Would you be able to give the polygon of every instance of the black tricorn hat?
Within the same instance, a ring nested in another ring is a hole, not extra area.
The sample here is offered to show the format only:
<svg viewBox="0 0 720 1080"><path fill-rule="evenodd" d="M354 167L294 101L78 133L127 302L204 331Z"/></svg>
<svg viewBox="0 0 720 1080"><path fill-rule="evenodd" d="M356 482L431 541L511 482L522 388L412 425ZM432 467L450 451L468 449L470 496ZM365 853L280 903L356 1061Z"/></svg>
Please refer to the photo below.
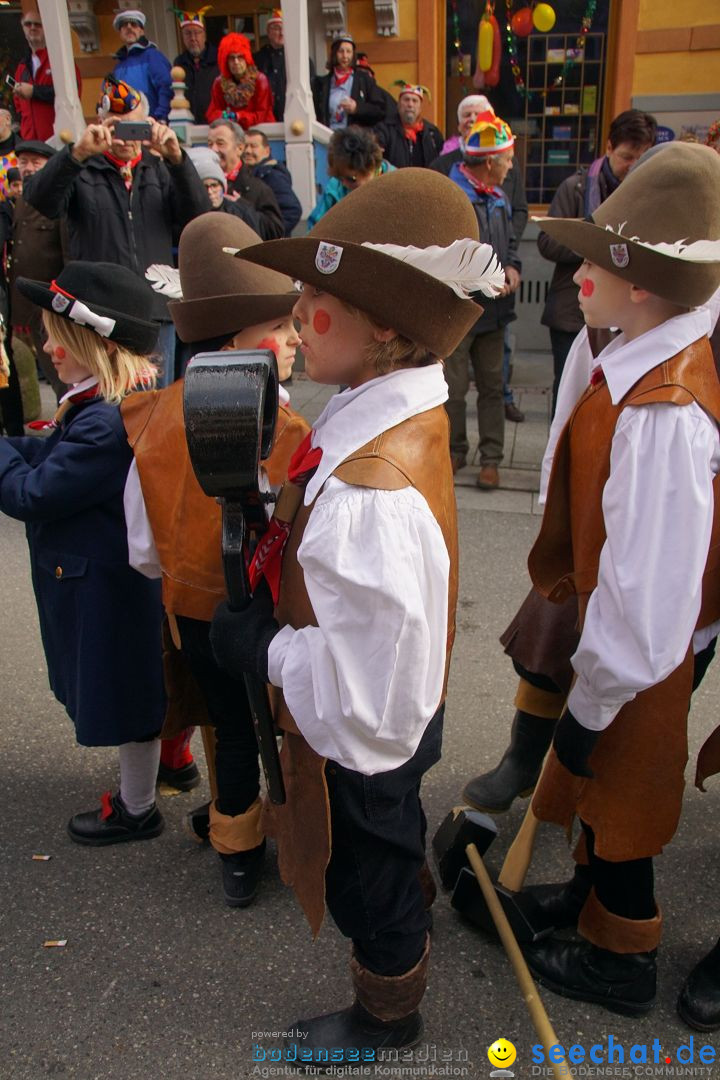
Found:
<svg viewBox="0 0 720 1080"><path fill-rule="evenodd" d="M441 358L450 355L483 312L478 303L456 293L447 280L455 276L449 271L445 280L424 270L428 260L402 261L408 253L434 252L438 260L453 263L451 246L460 242L460 269L471 261L467 248L478 248L478 220L468 197L450 178L426 168L404 168L373 179L335 204L306 237L266 241L238 253L238 258L283 271L307 284L323 289L370 315L379 325L390 328ZM480 257L484 265L492 255L491 247L483 245Z"/></svg>
<svg viewBox="0 0 720 1080"><path fill-rule="evenodd" d="M183 342L195 342L233 334L249 326L289 315L298 298L291 279L285 275L233 259L232 253L259 242L259 236L236 216L212 210L197 217L186 226L180 237L178 259L183 300L169 302L168 309L180 338Z"/></svg>
<svg viewBox="0 0 720 1080"><path fill-rule="evenodd" d="M159 332L159 324L152 321L154 294L150 286L126 267L117 264L83 261L75 261L67 264L54 281L47 283L19 277L16 283L19 291L33 303L78 325L86 326L100 335L141 356L153 351Z"/></svg>

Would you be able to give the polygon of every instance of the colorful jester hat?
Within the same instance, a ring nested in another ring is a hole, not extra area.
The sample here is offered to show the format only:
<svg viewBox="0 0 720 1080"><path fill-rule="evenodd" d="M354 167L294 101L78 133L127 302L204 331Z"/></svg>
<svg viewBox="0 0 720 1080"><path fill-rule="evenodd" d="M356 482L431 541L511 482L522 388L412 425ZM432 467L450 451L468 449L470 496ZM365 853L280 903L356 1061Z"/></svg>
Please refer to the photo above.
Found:
<svg viewBox="0 0 720 1080"><path fill-rule="evenodd" d="M404 94L413 94L417 96L421 99L431 100L430 90L426 86L419 84L408 84L405 80L399 79L394 81L392 85L399 87L398 98Z"/></svg>
<svg viewBox="0 0 720 1080"><path fill-rule="evenodd" d="M211 10L212 5L205 5L197 11L186 10L173 7L170 9L177 17L181 29L190 26L205 28L204 16L207 11Z"/></svg>
<svg viewBox="0 0 720 1080"><path fill-rule="evenodd" d="M101 95L98 104L98 110L104 117L110 114L119 115L124 115L130 112L141 104L141 97L139 92L125 82L116 78L112 75L108 75L104 80L101 89Z"/></svg>
<svg viewBox="0 0 720 1080"><path fill-rule="evenodd" d="M479 158L502 152L512 148L514 144L514 136L508 124L491 111L487 111L478 115L469 133L464 145L464 153L466 157Z"/></svg>

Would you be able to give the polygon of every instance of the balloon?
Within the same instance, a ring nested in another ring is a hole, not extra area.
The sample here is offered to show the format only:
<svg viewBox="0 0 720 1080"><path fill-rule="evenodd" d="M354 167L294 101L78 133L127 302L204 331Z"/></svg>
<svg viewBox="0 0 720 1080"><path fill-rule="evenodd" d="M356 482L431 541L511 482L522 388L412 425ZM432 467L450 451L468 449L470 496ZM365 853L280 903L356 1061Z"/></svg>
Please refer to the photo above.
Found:
<svg viewBox="0 0 720 1080"><path fill-rule="evenodd" d="M543 32L547 32L551 30L555 23L556 19L555 11L548 3L538 3L532 11L532 22L537 30Z"/></svg>
<svg viewBox="0 0 720 1080"><path fill-rule="evenodd" d="M511 30L519 37L528 37L532 31L533 21L533 12L528 6L517 11L511 18Z"/></svg>
<svg viewBox="0 0 720 1080"><path fill-rule="evenodd" d="M493 52L493 39L494 35L492 23L489 18L483 17L480 23L478 37L478 66L480 70L484 72L489 70L492 66Z"/></svg>
<svg viewBox="0 0 720 1080"><path fill-rule="evenodd" d="M497 86L500 80L500 66L502 49L500 29L497 20L494 15L491 15L489 20L493 30L493 42L492 63L490 69L484 72L484 78L485 86L491 88Z"/></svg>

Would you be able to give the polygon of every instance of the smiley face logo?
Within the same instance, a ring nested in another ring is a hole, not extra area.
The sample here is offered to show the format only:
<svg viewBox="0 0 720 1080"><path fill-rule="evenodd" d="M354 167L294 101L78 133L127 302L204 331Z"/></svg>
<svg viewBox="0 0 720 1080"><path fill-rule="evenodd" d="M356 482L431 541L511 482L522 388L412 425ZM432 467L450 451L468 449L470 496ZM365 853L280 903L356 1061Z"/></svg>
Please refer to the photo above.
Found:
<svg viewBox="0 0 720 1080"><path fill-rule="evenodd" d="M505 1038L498 1038L488 1049L488 1058L492 1066L500 1068L509 1068L514 1062L517 1056L515 1046Z"/></svg>

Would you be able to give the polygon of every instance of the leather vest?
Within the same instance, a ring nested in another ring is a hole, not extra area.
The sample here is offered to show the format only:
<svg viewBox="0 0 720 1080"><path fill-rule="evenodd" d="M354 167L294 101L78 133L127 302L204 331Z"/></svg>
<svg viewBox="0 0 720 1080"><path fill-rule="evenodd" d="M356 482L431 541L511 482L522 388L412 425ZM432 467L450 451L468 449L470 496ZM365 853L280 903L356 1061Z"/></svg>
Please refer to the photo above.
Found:
<svg viewBox="0 0 720 1080"><path fill-rule="evenodd" d="M719 423L720 419L720 388L708 339L702 338L650 371L634 385L617 405L612 404L606 382L589 387L576 406L558 441L548 492L547 506L539 535L529 557L528 566L535 587L552 601L561 602L574 592L578 594L581 624L589 597L597 584L600 554L606 538L602 507L602 494L610 473L610 456L612 439L621 411L628 406L667 403L683 406L695 401ZM720 619L720 479L714 479L715 507L710 546L703 581L702 604L697 629Z"/></svg>
<svg viewBox="0 0 720 1080"><path fill-rule="evenodd" d="M188 452L183 416L183 381L179 380L166 389L131 394L122 401L121 410L129 443L133 449L138 468L144 500L162 570L163 602L167 613L210 622L218 604L226 595L221 549L221 508L214 498L205 495L195 476ZM287 406L279 406L273 451L264 466L271 484L278 485L284 480L291 455L310 429L307 423Z"/></svg>
<svg viewBox="0 0 720 1080"><path fill-rule="evenodd" d="M349 456L333 473L346 484L382 490L396 490L411 486L421 492L440 527L450 558L445 680L439 706L444 699L455 628L458 582L458 540L454 484L448 456L449 426L443 405L418 414L385 432ZM276 722L284 732L281 760L288 801L280 807L265 803L265 829L277 839L279 868L283 881L293 888L315 936L319 932L325 913L325 873L331 852L330 813L325 776L325 759L314 752L300 733L278 689L273 693ZM296 554L313 507L301 505L295 516L283 560L277 616L280 626L289 625L296 629L317 624Z"/></svg>

